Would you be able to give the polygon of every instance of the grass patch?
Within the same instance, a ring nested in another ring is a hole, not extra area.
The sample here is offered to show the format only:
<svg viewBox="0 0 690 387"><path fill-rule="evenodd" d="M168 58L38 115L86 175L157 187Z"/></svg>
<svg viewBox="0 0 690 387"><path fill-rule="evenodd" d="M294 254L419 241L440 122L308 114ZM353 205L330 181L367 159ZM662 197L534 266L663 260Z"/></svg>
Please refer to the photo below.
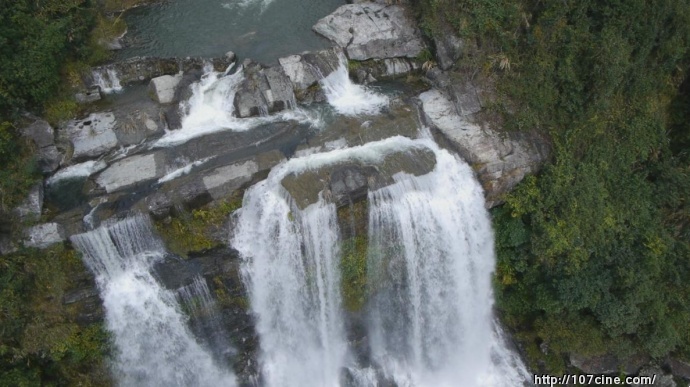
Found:
<svg viewBox="0 0 690 387"><path fill-rule="evenodd" d="M179 214L168 221L159 221L155 223L157 230L170 251L183 257L187 257L189 253L207 250L220 245L225 242L212 239L209 235L212 231L221 227L231 213L240 208L242 204L242 192L237 192L229 198L208 206Z"/></svg>
<svg viewBox="0 0 690 387"><path fill-rule="evenodd" d="M344 241L342 245L342 259L340 263L341 275L341 288L344 306L348 311L360 311L366 301L367 275L367 237L359 235Z"/></svg>

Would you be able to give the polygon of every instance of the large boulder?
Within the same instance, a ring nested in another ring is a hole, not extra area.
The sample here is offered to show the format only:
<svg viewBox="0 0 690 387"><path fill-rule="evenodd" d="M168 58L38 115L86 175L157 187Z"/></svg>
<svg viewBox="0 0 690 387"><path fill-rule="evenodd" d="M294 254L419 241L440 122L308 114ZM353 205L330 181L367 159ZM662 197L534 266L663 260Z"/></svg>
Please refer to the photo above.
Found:
<svg viewBox="0 0 690 387"><path fill-rule="evenodd" d="M454 103L439 90L433 89L419 95L427 124L432 128L437 130L442 144L449 146L475 168L486 193L488 208L500 204L502 195L510 191L528 174L537 172L550 154L546 142L535 134L527 133L499 133L490 128L483 128L477 121L475 114L480 108L469 97L466 106L465 114L459 114Z"/></svg>
<svg viewBox="0 0 690 387"><path fill-rule="evenodd" d="M35 143L38 150L37 153L38 163L40 168L43 173L52 173L59 167L62 157L55 144L55 133L52 127L45 121L41 120L37 120L30 125L22 129L22 133L25 137L29 138Z"/></svg>
<svg viewBox="0 0 690 387"><path fill-rule="evenodd" d="M149 94L153 100L161 104L170 104L177 101L175 101L176 90L182 79L183 73L179 73L173 76L169 75L165 75L151 79L149 86Z"/></svg>
<svg viewBox="0 0 690 387"><path fill-rule="evenodd" d="M233 102L236 115L241 118L266 115L295 107L296 103L291 81L284 72L282 67L277 67L265 68L259 64L254 63L250 63L245 68L245 77L239 85Z"/></svg>
<svg viewBox="0 0 690 387"><path fill-rule="evenodd" d="M280 58L279 62L284 72L288 77L292 83L295 93L299 97L310 87L316 84L319 80L328 76L341 65L341 60L344 60L341 48L333 48L314 52L307 52L300 55L293 55L286 57Z"/></svg>
<svg viewBox="0 0 690 387"><path fill-rule="evenodd" d="M41 248L46 248L52 245L66 241L66 238L64 229L59 223L46 223L34 226L25 230L25 245L29 247Z"/></svg>
<svg viewBox="0 0 690 387"><path fill-rule="evenodd" d="M399 77L421 69L423 65L420 60L416 59L400 58L387 58L385 59L379 59L360 62L350 68L350 72L352 77L359 83L366 84L383 79Z"/></svg>
<svg viewBox="0 0 690 387"><path fill-rule="evenodd" d="M399 5L386 5L374 3L363 3L361 4L350 4L339 7L336 11L320 20L314 25L313 30L334 42L345 50L349 59L357 60L378 59L401 57L413 58L418 56L425 47L419 30L413 18L409 16L405 8Z"/></svg>
<svg viewBox="0 0 690 387"><path fill-rule="evenodd" d="M116 121L113 113L109 112L103 113L92 113L85 119L69 122L66 133L73 146L73 151L72 158L77 159L94 158L102 155L119 145L114 129Z"/></svg>

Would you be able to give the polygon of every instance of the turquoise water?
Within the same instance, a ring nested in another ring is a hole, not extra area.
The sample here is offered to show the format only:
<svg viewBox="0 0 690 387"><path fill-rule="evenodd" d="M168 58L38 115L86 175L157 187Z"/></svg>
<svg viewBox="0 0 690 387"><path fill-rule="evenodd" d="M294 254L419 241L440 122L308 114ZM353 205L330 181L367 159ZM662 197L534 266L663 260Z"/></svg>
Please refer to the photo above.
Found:
<svg viewBox="0 0 690 387"><path fill-rule="evenodd" d="M267 64L277 63L279 57L330 46L329 42L310 30L316 21L332 12L339 6L345 4L345 0L323 0L315 1L293 0L170 0L163 3L131 10L124 17L128 27L127 39L129 46L117 53L119 59L135 56L200 56L207 57L223 55L226 51L234 51L241 59L248 58Z"/></svg>

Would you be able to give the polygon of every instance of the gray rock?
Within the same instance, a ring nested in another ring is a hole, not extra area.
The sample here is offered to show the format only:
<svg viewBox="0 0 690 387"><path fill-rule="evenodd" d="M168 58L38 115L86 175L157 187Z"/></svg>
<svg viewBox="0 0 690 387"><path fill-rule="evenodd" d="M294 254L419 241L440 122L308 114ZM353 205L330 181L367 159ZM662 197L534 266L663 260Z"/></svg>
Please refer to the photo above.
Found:
<svg viewBox="0 0 690 387"><path fill-rule="evenodd" d="M627 358L622 359L610 354L586 357L574 354L570 354L570 363L573 367L577 368L585 373L592 374L598 374L613 375L621 373L628 375L638 374L644 365L649 363L650 359L648 356L640 354L631 356Z"/></svg>
<svg viewBox="0 0 690 387"><path fill-rule="evenodd" d="M235 61L236 59L236 55L233 51L229 51L225 53L224 57L231 63Z"/></svg>
<svg viewBox="0 0 690 387"><path fill-rule="evenodd" d="M284 72L289 78L292 83L296 94L303 92L323 78L327 76L338 68L341 60L342 50L338 48L329 49L313 52L304 53L300 55L294 55L278 59Z"/></svg>
<svg viewBox="0 0 690 387"><path fill-rule="evenodd" d="M75 98L78 104L83 104L92 103L101 100L100 89L97 87L93 87L80 92L75 94Z"/></svg>
<svg viewBox="0 0 690 387"><path fill-rule="evenodd" d="M428 124L440 132L441 138L463 157L466 161L474 166L483 185L487 198L487 206L491 207L501 203L501 196L511 190L528 174L536 172L547 159L549 152L546 142L534 134L524 133L499 133L489 128L482 128L471 114L459 115L454 104L440 91L433 89L419 95Z"/></svg>
<svg viewBox="0 0 690 387"><path fill-rule="evenodd" d="M252 63L245 68L245 79L240 83L233 102L236 115L241 118L256 116L263 116L297 106L296 105L295 97L290 80L283 71L282 67L275 67L264 69L261 65Z"/></svg>
<svg viewBox="0 0 690 387"><path fill-rule="evenodd" d="M170 104L175 102L176 89L182 79L182 73L178 73L176 76L165 75L151 79L149 86L149 94L153 100L161 104Z"/></svg>
<svg viewBox="0 0 690 387"><path fill-rule="evenodd" d="M163 157L155 154L137 155L120 160L111 165L101 173L96 179L96 183L110 193L147 181L159 178L163 175L163 168L158 166L162 164L159 160Z"/></svg>
<svg viewBox="0 0 690 387"><path fill-rule="evenodd" d="M217 168L204 176L203 179L204 186L214 199L218 199L224 197L230 192L235 190L245 183L251 180L252 176L259 171L259 164L253 160L241 162Z"/></svg>
<svg viewBox="0 0 690 387"><path fill-rule="evenodd" d="M39 218L42 212L44 193L43 183L39 182L33 186L28 195L25 199L14 211L17 216L24 221L29 220L34 220Z"/></svg>
<svg viewBox="0 0 690 387"><path fill-rule="evenodd" d="M203 58L169 58L147 57L135 57L103 66L93 68L88 72L83 75L85 85L95 85L94 78L94 73L107 73L108 70L114 70L117 74L121 85L126 85L134 83L140 83L147 80L164 75L176 74L181 71L185 73L196 70L202 70L207 63L211 64L215 71L225 71L229 65L233 63L235 59L227 56L209 59Z"/></svg>
<svg viewBox="0 0 690 387"><path fill-rule="evenodd" d="M442 70L448 70L463 56L464 41L456 35L448 28L445 33L434 36L434 42L436 50L436 57L438 65Z"/></svg>
<svg viewBox="0 0 690 387"><path fill-rule="evenodd" d="M63 227L57 223L46 223L44 224L37 225L25 230L25 245L29 247L33 247L42 249L50 246L54 244L63 242L67 239Z"/></svg>
<svg viewBox="0 0 690 387"><path fill-rule="evenodd" d="M5 255L13 253L17 251L18 249L17 245L15 244L10 235L2 233L0 233L0 255Z"/></svg>
<svg viewBox="0 0 690 387"><path fill-rule="evenodd" d="M298 174L292 173L288 174L281 182L283 186L290 194L299 208L303 209L318 201L320 194L337 205L342 206L359 201L365 198L369 190L376 190L394 183L393 175L402 172L417 176L423 175L432 171L436 163L435 155L431 150L414 148L393 152L383 157L381 161L374 165L371 165L359 160L351 160L304 171Z"/></svg>
<svg viewBox="0 0 690 387"><path fill-rule="evenodd" d="M35 144L40 148L48 146L53 145L55 140L55 134L53 129L47 121L41 120L37 120L30 125L22 129L22 134L27 137L34 141Z"/></svg>
<svg viewBox="0 0 690 387"><path fill-rule="evenodd" d="M41 120L38 120L30 125L22 129L22 134L26 137L30 138L36 145L38 149L37 153L38 163L40 168L43 173L52 173L58 168L62 159L62 156L55 145L55 133L52 127L45 121Z"/></svg>
<svg viewBox="0 0 690 387"><path fill-rule="evenodd" d="M409 74L420 69L422 65L419 60L404 58L387 58L378 60L370 60L358 63L351 72L351 75L358 83L365 84L371 83L381 79L394 78Z"/></svg>
<svg viewBox="0 0 690 387"><path fill-rule="evenodd" d="M668 365L674 375L683 379L690 382L690 363L674 358L670 358L668 361Z"/></svg>
<svg viewBox="0 0 690 387"><path fill-rule="evenodd" d="M85 119L71 122L66 129L67 134L72 144L74 149L72 157L76 159L90 158L97 157L106 153L118 145L118 141L115 133L113 129L116 123L113 113L93 113Z"/></svg>
<svg viewBox="0 0 690 387"><path fill-rule="evenodd" d="M339 7L336 11L320 20L314 25L313 30L334 42L339 46L345 49L349 58L355 60L379 59L399 57L413 58L419 55L425 46L421 38L421 34L414 21L407 13L406 9L399 5L385 5L373 3L364 3L362 4L350 4Z"/></svg>

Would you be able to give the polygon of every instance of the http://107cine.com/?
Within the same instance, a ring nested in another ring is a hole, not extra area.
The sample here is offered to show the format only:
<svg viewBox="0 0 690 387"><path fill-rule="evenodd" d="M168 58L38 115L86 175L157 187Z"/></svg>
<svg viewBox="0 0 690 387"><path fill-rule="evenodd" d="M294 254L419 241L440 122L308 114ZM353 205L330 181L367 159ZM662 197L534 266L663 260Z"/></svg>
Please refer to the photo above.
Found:
<svg viewBox="0 0 690 387"><path fill-rule="evenodd" d="M542 375L534 375L533 380L535 385L540 386L548 386L552 387L560 385L580 385L584 386L601 385L605 385L609 386L614 385L653 386L657 380L657 375L641 376L610 376L604 375L582 374L576 375L572 374L560 375L562 376Z"/></svg>

